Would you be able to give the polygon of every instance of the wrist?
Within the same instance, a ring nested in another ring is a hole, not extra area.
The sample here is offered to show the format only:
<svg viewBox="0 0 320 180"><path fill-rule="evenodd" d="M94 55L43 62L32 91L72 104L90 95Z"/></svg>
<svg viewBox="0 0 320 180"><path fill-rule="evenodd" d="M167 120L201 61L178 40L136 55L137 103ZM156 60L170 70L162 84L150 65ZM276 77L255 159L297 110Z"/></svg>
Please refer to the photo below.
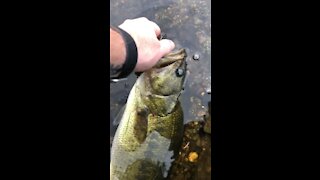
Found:
<svg viewBox="0 0 320 180"><path fill-rule="evenodd" d="M126 50L125 43L120 33L111 28L110 29L110 64L114 65L115 66L119 66L123 65L126 59Z"/></svg>
<svg viewBox="0 0 320 180"><path fill-rule="evenodd" d="M130 34L120 28L113 27L109 28L111 29L118 33L121 37L124 44L125 45L121 48L125 47L125 53L120 53L121 55L125 54L123 58L123 56L119 58L122 58L122 63L120 68L118 65L117 74L112 77L111 75L111 78L123 78L127 76L132 72L133 72L137 63L138 54L137 49L137 47L134 40L133 39ZM112 50L117 53L117 49ZM110 70L112 70L112 65L110 65ZM121 62L121 60L118 61Z"/></svg>

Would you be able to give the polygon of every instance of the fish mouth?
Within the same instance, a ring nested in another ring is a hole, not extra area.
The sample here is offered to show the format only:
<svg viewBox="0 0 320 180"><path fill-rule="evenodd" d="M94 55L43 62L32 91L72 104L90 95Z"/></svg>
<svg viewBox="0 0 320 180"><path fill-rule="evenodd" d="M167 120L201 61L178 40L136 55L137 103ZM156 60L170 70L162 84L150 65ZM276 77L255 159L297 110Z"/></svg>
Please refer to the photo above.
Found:
<svg viewBox="0 0 320 180"><path fill-rule="evenodd" d="M156 65L156 66L146 73L147 79L148 79L148 83L152 93L155 94L162 96L168 96L176 94L179 94L183 88L184 81L185 81L187 65L186 59L187 55L184 49L180 49L180 50L169 54L162 58L161 59Z"/></svg>
<svg viewBox="0 0 320 180"><path fill-rule="evenodd" d="M185 49L179 49L181 50L171 53L167 54L167 55L160 59L156 65L155 64L155 68L161 68L166 67L173 64L179 64L181 67L182 63L183 65L186 57L186 54Z"/></svg>

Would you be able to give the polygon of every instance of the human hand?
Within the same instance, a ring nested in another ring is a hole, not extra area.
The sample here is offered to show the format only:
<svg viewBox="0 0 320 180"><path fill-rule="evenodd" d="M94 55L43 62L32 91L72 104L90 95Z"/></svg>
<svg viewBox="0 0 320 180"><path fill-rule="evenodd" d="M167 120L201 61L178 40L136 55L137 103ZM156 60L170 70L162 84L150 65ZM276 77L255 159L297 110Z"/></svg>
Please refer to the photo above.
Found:
<svg viewBox="0 0 320 180"><path fill-rule="evenodd" d="M147 70L154 66L160 59L162 57L170 52L174 49L175 45L171 40L166 39L158 40L157 36L160 36L161 32L160 27L155 23L151 21L144 17L141 18L125 20L119 27L131 35L135 42L137 47L138 54L138 58L137 63L135 69L136 72L139 72Z"/></svg>

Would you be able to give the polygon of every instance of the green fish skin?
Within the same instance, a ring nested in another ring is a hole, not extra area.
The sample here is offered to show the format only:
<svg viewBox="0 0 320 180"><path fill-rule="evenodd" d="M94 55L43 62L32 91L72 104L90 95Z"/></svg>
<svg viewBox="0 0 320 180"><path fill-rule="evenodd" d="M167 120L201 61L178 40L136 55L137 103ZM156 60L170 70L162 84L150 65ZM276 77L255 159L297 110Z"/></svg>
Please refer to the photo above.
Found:
<svg viewBox="0 0 320 180"><path fill-rule="evenodd" d="M129 95L127 102L126 108L123 115L115 135L111 150L110 177L111 180L136 180L141 179L146 180L165 179L167 176L173 161L178 152L178 149L182 140L183 130L183 112L179 101L179 97L182 91L186 72L186 51L183 49L169 54L164 57L150 70L145 72L138 78Z"/></svg>

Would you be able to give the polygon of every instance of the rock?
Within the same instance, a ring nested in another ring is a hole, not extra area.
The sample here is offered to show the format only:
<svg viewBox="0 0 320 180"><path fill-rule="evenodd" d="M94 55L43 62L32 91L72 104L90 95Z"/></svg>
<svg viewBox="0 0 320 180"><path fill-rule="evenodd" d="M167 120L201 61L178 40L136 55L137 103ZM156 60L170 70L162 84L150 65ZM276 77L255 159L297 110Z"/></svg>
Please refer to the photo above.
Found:
<svg viewBox="0 0 320 180"><path fill-rule="evenodd" d="M195 60L199 60L200 58L200 54L199 53L195 53L193 56L194 61Z"/></svg>
<svg viewBox="0 0 320 180"><path fill-rule="evenodd" d="M192 162L196 162L198 158L198 153L196 152L190 152L188 158L189 161Z"/></svg>

